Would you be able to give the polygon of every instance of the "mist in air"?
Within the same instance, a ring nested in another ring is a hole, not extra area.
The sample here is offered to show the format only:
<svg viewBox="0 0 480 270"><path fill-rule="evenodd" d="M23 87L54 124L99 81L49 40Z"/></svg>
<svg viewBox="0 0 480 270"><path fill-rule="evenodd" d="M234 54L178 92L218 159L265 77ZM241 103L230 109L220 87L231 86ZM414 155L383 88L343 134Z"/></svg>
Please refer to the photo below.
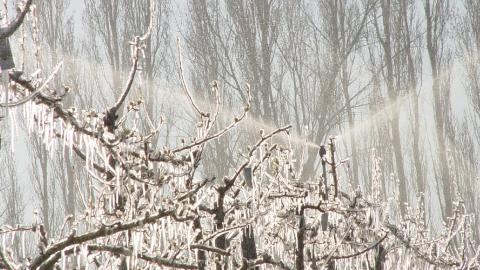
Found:
<svg viewBox="0 0 480 270"><path fill-rule="evenodd" d="M197 219L178 221L191 216L176 216L155 224L154 233L143 234L129 227L127 236L112 234L118 246L108 246L109 240L76 244L81 251L65 248L51 253L52 266L94 265L93 254L74 262L75 253L111 252L97 259L106 265L118 257L118 265L208 269L224 267L250 269L266 264L286 269L302 269L308 264L311 269L384 269L402 258L419 268L459 266L461 259L446 256L453 249L460 252L464 239L444 236L462 232L470 238L468 256L478 256L480 204L475 191L479 189L480 113L480 4L475 0L395 0L209 1L133 0L35 1L23 24L12 35L0 40L8 40L15 69L31 85L31 89L9 77L6 65L1 78L0 144L0 234L6 235L19 224L41 224L51 239L39 233L22 240L9 235L13 247L0 262L21 261L38 250L21 246L41 238L47 251L49 242L68 237L67 228L85 232L100 225L101 215L113 223L130 221L157 207L159 202L189 209ZM23 1L4 1L1 14L5 24L14 19ZM385 247L398 245L405 248L388 258ZM328 228L345 230L345 235L328 236ZM411 239L422 239L419 249L405 244ZM151 254L144 264L136 264L142 254ZM327 242L339 248L321 253ZM235 261L235 244L243 257ZM432 244L424 244L434 238L446 237ZM42 101L49 94L59 100ZM363 233L369 225L376 234ZM168 253L169 248L178 248L176 255ZM261 250L270 252L266 258L259 255ZM396 234L398 228L405 229L405 235ZM308 211L320 211L311 217Z"/></svg>

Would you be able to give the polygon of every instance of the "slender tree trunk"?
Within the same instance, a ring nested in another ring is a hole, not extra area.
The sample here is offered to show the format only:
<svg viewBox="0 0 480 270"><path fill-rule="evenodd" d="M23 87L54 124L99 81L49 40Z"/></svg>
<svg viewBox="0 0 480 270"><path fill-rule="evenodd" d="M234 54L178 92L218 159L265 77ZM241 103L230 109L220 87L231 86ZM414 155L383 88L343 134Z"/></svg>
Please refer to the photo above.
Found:
<svg viewBox="0 0 480 270"><path fill-rule="evenodd" d="M270 8L271 3L267 1L259 1L257 8L258 12L260 33L260 41L261 51L262 61L261 59L262 67L261 74L262 84L261 82L263 95L262 95L264 111L267 120L277 123L276 115L274 115L274 108L272 91L271 76L271 54L271 47L269 38L276 33L271 33Z"/></svg>
<svg viewBox="0 0 480 270"><path fill-rule="evenodd" d="M413 142L412 148L417 187L417 192L424 194L425 192L425 186L423 172L423 164L420 149L420 124L419 101L417 90L417 85L416 72L414 62L414 58L411 47L412 39L411 35L412 33L412 27L409 23L408 9L410 5L405 1L400 1L403 21L402 22L405 34L404 38L405 42L404 46L407 63L408 83L409 93L411 93L411 99L413 114L412 138Z"/></svg>
<svg viewBox="0 0 480 270"><path fill-rule="evenodd" d="M351 97L349 91L350 78L348 70L349 46L348 39L352 33L347 33L346 23L346 3L336 0L331 0L328 5L330 10L332 31L331 36L334 55L333 60L333 69L336 70L335 77L339 83L340 93L342 94L345 101L345 110L347 118L349 132L348 138L351 150L351 171L349 176L352 182L351 183L355 189L359 184L358 165L358 154L354 128L355 124L354 113L351 101Z"/></svg>
<svg viewBox="0 0 480 270"><path fill-rule="evenodd" d="M442 101L440 71L443 63L441 62L442 54L440 47L443 41L442 30L444 29L447 19L444 13L441 13L442 9L446 8L443 3L434 2L434 7L431 6L430 0L426 0L425 4L425 8L427 32L427 49L429 57L432 74L432 90L434 102L434 114L437 143L437 155L438 161L437 166L440 171L440 177L439 182L442 186L443 194L443 209L444 217L449 217L452 213L452 186L449 177L445 131L445 116L444 111L449 109L444 107L450 104L443 104Z"/></svg>
<svg viewBox="0 0 480 270"><path fill-rule="evenodd" d="M398 101L398 89L395 89L394 82L394 59L392 51L392 41L390 17L390 11L391 7L390 0L381 1L381 5L383 21L383 37L379 37L385 54L386 78L388 96L390 105L392 108L390 119L390 126L393 149L394 149L395 163L397 176L400 182L399 190L400 200L400 209L403 215L405 208L403 203L408 202L406 188L407 184L404 169L404 165L400 132L399 126Z"/></svg>
<svg viewBox="0 0 480 270"><path fill-rule="evenodd" d="M297 233L296 231L297 237L297 245L295 253L295 269L297 270L301 270L305 269L304 262L305 262L304 258L305 238L305 225L306 227L305 221L304 210L303 208L297 213L298 215L298 220L299 218Z"/></svg>
<svg viewBox="0 0 480 270"><path fill-rule="evenodd" d="M224 224L225 214L223 206L223 200L222 202L216 205L215 210L216 210L214 220L215 218L215 226L216 230L221 230L224 228ZM215 238L214 243L215 241L215 247L225 250L227 246L225 233ZM221 270L226 269L225 262L220 255L217 255L217 258L215 263L216 267L217 270Z"/></svg>

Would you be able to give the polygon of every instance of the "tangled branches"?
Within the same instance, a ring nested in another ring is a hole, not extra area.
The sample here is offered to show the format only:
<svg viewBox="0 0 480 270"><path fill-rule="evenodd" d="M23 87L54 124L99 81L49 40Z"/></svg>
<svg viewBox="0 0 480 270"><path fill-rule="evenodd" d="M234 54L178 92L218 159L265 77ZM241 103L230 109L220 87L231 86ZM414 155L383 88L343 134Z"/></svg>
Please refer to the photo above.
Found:
<svg viewBox="0 0 480 270"><path fill-rule="evenodd" d="M12 74L9 79L17 86L12 100L2 107L28 106L27 120L39 133L52 153L60 149L68 151L83 160L83 166L89 177L86 187L78 186L76 191L82 199L82 215L66 219L63 230L57 233L47 231L39 219L31 226L4 228L0 231L5 240L0 250L0 267L8 269L68 269L91 266L101 269L113 268L128 269L212 269L253 269L274 267L280 269L365 268L386 269L397 266L446 267L469 268L478 266L478 251L470 242L471 219L459 202L455 215L447 224L445 233L433 239L426 228L421 204L404 217L393 218L388 215L394 206L375 195L342 191L341 175L338 169L345 161L337 161L334 138L330 140L328 149L322 148L321 160L326 172L313 183L297 178L293 149L278 144L274 138L281 136L288 137L289 125L256 136L255 142L244 151L239 150L241 157L227 175L209 175L201 170L201 159L204 151L212 141L234 130L246 117L250 109L251 100L250 87L246 87L248 99L240 113L224 126L219 126L218 119L220 103L218 85L214 84L216 106L212 112L203 111L196 103L185 82L180 58L180 79L183 90L197 118L196 137L175 147L155 148L152 143L159 130L155 128L143 131L128 118L139 110L141 102L132 101L124 108L141 64L141 56L148 33L132 40L132 64L122 92L115 102L104 111L63 107L64 95L58 95L59 91L48 91L43 87L54 78L54 73L43 83L22 79ZM18 254L7 244L27 233L34 235L38 249L31 254ZM250 171L249 179L241 174Z"/></svg>

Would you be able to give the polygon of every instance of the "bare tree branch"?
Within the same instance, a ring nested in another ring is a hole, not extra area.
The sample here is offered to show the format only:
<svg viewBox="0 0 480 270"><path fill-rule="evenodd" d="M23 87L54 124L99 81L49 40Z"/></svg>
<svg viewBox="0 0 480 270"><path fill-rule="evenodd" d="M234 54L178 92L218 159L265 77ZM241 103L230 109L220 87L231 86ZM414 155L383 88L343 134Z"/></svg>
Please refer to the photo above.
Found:
<svg viewBox="0 0 480 270"><path fill-rule="evenodd" d="M27 0L24 5L23 9L19 10L18 14L17 14L16 18L7 25L2 27L0 27L0 39L3 39L8 37L12 35L22 24L26 15L30 10L30 7L33 1L34 0Z"/></svg>

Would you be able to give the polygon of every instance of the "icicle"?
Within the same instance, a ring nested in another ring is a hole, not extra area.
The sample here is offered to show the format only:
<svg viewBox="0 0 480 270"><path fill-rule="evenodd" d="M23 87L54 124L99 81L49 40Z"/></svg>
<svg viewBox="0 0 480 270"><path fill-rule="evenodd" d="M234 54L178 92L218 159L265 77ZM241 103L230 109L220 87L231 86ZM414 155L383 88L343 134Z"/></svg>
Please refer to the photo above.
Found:
<svg viewBox="0 0 480 270"><path fill-rule="evenodd" d="M165 249L166 249L167 245L166 247L166 235L165 220L163 219L161 220L162 232L162 248Z"/></svg>
<svg viewBox="0 0 480 270"><path fill-rule="evenodd" d="M133 232L132 235L133 248L132 257L132 263L135 264L139 248L138 238L138 232ZM135 267L134 268L135 270Z"/></svg>
<svg viewBox="0 0 480 270"><path fill-rule="evenodd" d="M81 256L84 258L85 262L85 268L83 269L88 270L88 247L86 245L82 245L81 248Z"/></svg>
<svg viewBox="0 0 480 270"><path fill-rule="evenodd" d="M77 265L80 266L81 266L81 256L77 255L76 257ZM75 246L73 250L73 254L76 254L77 252L77 248L80 248L77 246Z"/></svg>
<svg viewBox="0 0 480 270"><path fill-rule="evenodd" d="M36 123L35 119L39 120L38 119L37 112L37 105L32 103L31 105L31 109L29 117L29 134L31 134L36 128Z"/></svg>
<svg viewBox="0 0 480 270"><path fill-rule="evenodd" d="M172 230L173 230L171 225L172 225L171 221L169 217L167 217L167 224L166 222L167 228L166 226L167 230L167 236L170 240L171 236L172 238L173 232Z"/></svg>
<svg viewBox="0 0 480 270"><path fill-rule="evenodd" d="M25 258L25 231L23 231L21 235L22 249L22 258Z"/></svg>
<svg viewBox="0 0 480 270"><path fill-rule="evenodd" d="M26 104L22 106L23 110L23 113L22 111L23 115L25 115L27 117L28 117L28 108L27 110L28 106L28 104L29 103L31 102L27 102L28 103ZM2 96L0 94L0 100L2 100ZM2 91L1 87L0 90L1 91ZM25 118L27 119L29 118Z"/></svg>
<svg viewBox="0 0 480 270"><path fill-rule="evenodd" d="M30 106L29 124L29 134L30 134L34 131L36 123L35 120L36 117L38 120L37 113L38 109L36 105L32 103L30 103L31 108Z"/></svg>
<svg viewBox="0 0 480 270"><path fill-rule="evenodd" d="M177 233L177 226L174 225L173 228L173 239L176 239L178 234Z"/></svg>
<svg viewBox="0 0 480 270"><path fill-rule="evenodd" d="M120 179L121 177L120 172L120 168L117 164L115 167L116 186L116 192L118 193L121 189L121 183Z"/></svg>
<svg viewBox="0 0 480 270"><path fill-rule="evenodd" d="M67 265L64 249L61 253L62 266L62 270L68 269L66 267L66 263Z"/></svg>
<svg viewBox="0 0 480 270"><path fill-rule="evenodd" d="M198 263L198 256L197 252L194 252L195 260L196 263ZM229 268L232 269L234 268Z"/></svg>
<svg viewBox="0 0 480 270"><path fill-rule="evenodd" d="M191 234L189 229L187 228L190 227L186 225L187 229L186 227L187 233L187 243L188 259L190 262L191 258L191 250L190 246L192 241L193 241L193 238L191 238Z"/></svg>
<svg viewBox="0 0 480 270"><path fill-rule="evenodd" d="M49 127L48 123L43 123L44 127L43 125L43 143L45 147L46 150L48 150L47 147L49 143L48 141L49 137Z"/></svg>
<svg viewBox="0 0 480 270"><path fill-rule="evenodd" d="M49 145L47 145L47 148L50 154L53 154L56 141L55 138L55 126L54 115L53 111L49 113L50 123L50 129L49 140Z"/></svg>
<svg viewBox="0 0 480 270"><path fill-rule="evenodd" d="M89 169L90 159L90 148L87 140L88 140L86 135L82 135L80 141L83 141L83 143L85 150L85 165L87 169Z"/></svg>
<svg viewBox="0 0 480 270"><path fill-rule="evenodd" d="M59 134L63 134L66 127L66 125L61 121L55 121L54 127L59 129Z"/></svg>
<svg viewBox="0 0 480 270"><path fill-rule="evenodd" d="M96 144L97 146L95 139L93 139L89 137L90 156L90 166L93 167L93 165L96 160L96 154L95 156L96 150Z"/></svg>
<svg viewBox="0 0 480 270"><path fill-rule="evenodd" d="M297 234L296 234L292 232L295 244L296 243L298 243L298 241Z"/></svg>
<svg viewBox="0 0 480 270"><path fill-rule="evenodd" d="M15 153L15 141L16 139L15 134L16 124L15 115L16 111L14 110L12 110L9 115L10 117L11 122L10 126L11 136L10 140L11 142L11 152L14 153Z"/></svg>
<svg viewBox="0 0 480 270"><path fill-rule="evenodd" d="M69 149L69 156L71 160L73 156L73 150L74 136L75 132L74 131L74 127L69 124L68 129L67 127L66 135L67 145Z"/></svg>
<svg viewBox="0 0 480 270"><path fill-rule="evenodd" d="M143 253L143 247L144 239L144 235L142 231L140 231L139 234L140 234L139 247L140 251L139 253L142 257Z"/></svg>
<svg viewBox="0 0 480 270"><path fill-rule="evenodd" d="M39 131L39 134L43 134L44 126L44 108L42 106L38 106L38 114L39 114L38 118L37 127Z"/></svg>
<svg viewBox="0 0 480 270"><path fill-rule="evenodd" d="M68 136L69 128L68 126L63 130L62 134L63 132L62 145L62 157L65 157L65 152L68 142L67 143L68 139Z"/></svg>
<svg viewBox="0 0 480 270"><path fill-rule="evenodd" d="M116 198L111 198L111 196L109 196L109 201L108 199L109 203L109 210L108 208L109 213L112 213L114 208L115 208L114 203L114 199ZM116 194L115 195L116 197Z"/></svg>
<svg viewBox="0 0 480 270"><path fill-rule="evenodd" d="M153 227L152 232L152 238L150 239L150 243L149 252L152 253L153 253L155 247L155 243L157 243L158 228L157 223L154 223L152 227Z"/></svg>

